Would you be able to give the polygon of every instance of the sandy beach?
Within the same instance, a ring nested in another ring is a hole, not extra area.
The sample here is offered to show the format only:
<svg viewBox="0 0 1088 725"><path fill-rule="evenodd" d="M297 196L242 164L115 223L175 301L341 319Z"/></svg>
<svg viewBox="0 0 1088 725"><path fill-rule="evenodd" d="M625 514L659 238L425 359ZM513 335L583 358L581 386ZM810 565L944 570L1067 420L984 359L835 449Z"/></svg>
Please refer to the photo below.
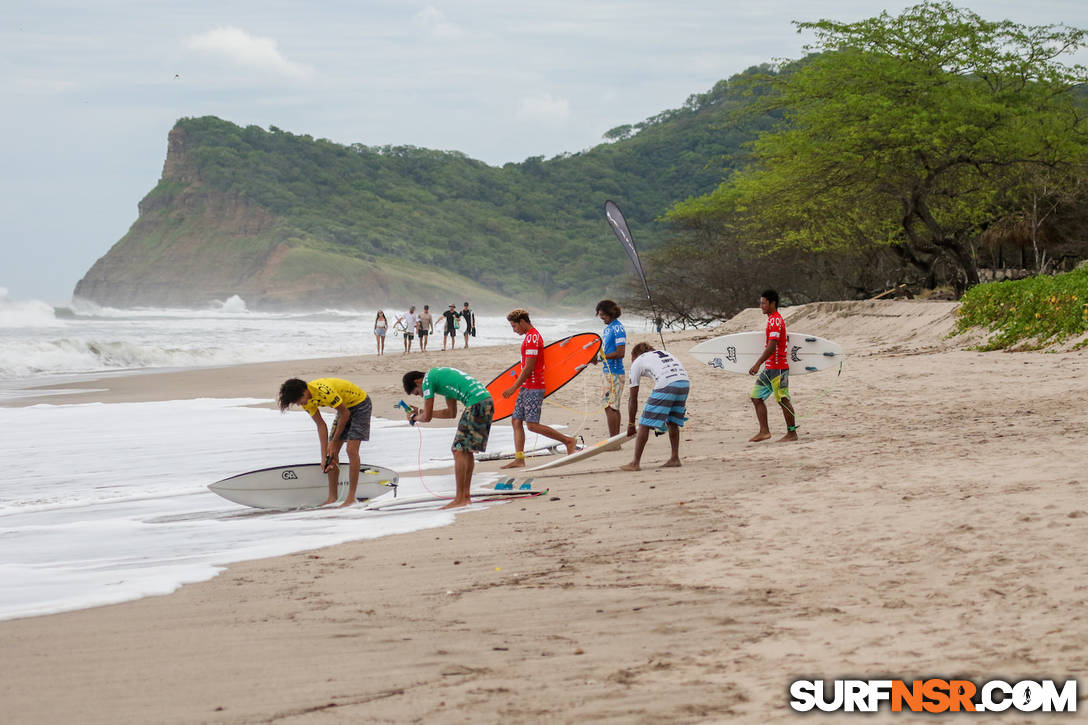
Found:
<svg viewBox="0 0 1088 725"><path fill-rule="evenodd" d="M882 301L816 304L783 310L789 328L836 340L849 352L843 370L793 377L791 387L800 422L799 443L748 443L756 424L749 400L752 378L712 371L685 355L693 343L722 333L763 329L759 309L747 310L720 328L665 335L693 378L679 469L658 468L669 455L666 438L650 438L640 473L616 470L630 459L630 446L537 477L547 496L466 511L445 527L234 565L217 577L164 596L63 614L1 622L3 720L13 723L552 723L776 723L806 717L790 710L788 688L795 678L1081 679L1080 711L1086 710L1088 571L1082 549L1088 537L1088 485L1084 433L1088 426L1088 352L979 353L966 348L975 338L948 338L956 305L946 302ZM21 399L12 404L141 401L213 396L271 398L285 377L341 376L356 381L374 397L379 415L391 416L404 371L451 364L487 381L518 357L515 340L508 346L402 356L391 342L387 356L297 361L120 377L85 383L90 392ZM547 400L544 420L596 441L607 434L592 370ZM1074 716L1008 713L1001 722L1068 721ZM771 406L772 433L785 432L780 413ZM916 718L884 710L875 722Z"/></svg>

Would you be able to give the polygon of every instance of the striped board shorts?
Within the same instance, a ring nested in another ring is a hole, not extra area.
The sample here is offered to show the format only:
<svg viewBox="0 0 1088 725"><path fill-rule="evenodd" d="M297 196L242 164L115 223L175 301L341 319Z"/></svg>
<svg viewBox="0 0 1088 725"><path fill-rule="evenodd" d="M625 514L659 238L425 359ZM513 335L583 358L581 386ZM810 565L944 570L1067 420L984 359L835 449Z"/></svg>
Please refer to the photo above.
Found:
<svg viewBox="0 0 1088 725"><path fill-rule="evenodd" d="M669 423L682 427L687 419L686 414L686 402L689 393L690 383L686 381L676 381L663 388L652 391L646 403L639 420L639 424L661 431L665 431Z"/></svg>

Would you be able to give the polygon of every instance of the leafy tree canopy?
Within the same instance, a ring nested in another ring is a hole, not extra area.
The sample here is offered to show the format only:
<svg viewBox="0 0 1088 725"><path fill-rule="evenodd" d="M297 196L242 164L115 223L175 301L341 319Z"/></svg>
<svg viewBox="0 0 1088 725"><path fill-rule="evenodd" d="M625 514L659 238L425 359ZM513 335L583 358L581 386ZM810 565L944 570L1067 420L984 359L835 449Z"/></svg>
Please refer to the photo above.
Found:
<svg viewBox="0 0 1088 725"><path fill-rule="evenodd" d="M725 239L741 237L772 247L783 246L811 250L861 250L885 244L927 275L941 261L956 269L960 284L978 283L974 244L982 231L1023 206L1038 169L1056 169L1082 176L1088 155L1083 96L1075 91L1088 80L1084 66L1063 64L1062 57L1086 45L1087 31L1061 26L1021 26L1008 21L991 22L947 2L925 2L895 17L885 14L853 24L826 20L796 23L800 31L814 31L813 54L773 75L774 93L764 99L766 111L784 111L784 121L754 141L751 165L737 171L716 192L675 205L666 218L683 229L718 225Z"/></svg>

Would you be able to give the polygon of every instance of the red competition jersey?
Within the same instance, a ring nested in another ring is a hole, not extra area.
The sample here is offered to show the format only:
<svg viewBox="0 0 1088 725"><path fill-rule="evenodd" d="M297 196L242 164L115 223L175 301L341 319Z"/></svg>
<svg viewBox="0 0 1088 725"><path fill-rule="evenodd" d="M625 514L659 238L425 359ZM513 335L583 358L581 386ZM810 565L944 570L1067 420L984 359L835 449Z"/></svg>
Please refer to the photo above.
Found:
<svg viewBox="0 0 1088 725"><path fill-rule="evenodd" d="M544 345L542 337L535 327L531 327L524 337L521 347L521 358L523 370L528 358L534 358L536 362L532 373L521 386L525 389L545 389L543 355Z"/></svg>
<svg viewBox="0 0 1088 725"><path fill-rule="evenodd" d="M774 352L766 362L765 368L769 370L784 370L789 369L787 335L784 319L779 312L775 311L768 316L765 334L765 345L769 345L772 340L777 340L778 344Z"/></svg>

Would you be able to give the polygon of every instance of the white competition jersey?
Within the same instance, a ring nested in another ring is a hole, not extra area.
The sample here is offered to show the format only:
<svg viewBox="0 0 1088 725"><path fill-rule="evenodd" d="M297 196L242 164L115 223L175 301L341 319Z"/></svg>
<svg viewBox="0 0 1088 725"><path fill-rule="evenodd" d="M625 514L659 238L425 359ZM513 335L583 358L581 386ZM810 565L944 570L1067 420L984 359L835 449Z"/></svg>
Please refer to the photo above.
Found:
<svg viewBox="0 0 1088 725"><path fill-rule="evenodd" d="M628 380L629 387L638 386L641 377L651 377L655 382L654 389L658 390L677 382L690 382L686 371L680 362L668 352L656 350L651 350L639 356L630 366Z"/></svg>

